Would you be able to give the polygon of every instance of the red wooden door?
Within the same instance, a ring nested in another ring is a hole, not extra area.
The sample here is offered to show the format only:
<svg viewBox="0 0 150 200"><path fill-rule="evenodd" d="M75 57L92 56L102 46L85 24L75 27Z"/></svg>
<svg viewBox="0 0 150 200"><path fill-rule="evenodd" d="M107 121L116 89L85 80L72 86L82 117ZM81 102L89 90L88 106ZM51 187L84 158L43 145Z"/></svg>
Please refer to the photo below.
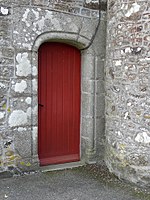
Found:
<svg viewBox="0 0 150 200"><path fill-rule="evenodd" d="M78 161L80 160L80 84L81 60L80 51L74 47L66 44L60 43L48 43L48 42L41 45L38 52L39 53L38 90L38 101L39 105L38 114L38 152L40 163L40 165L44 165Z"/></svg>

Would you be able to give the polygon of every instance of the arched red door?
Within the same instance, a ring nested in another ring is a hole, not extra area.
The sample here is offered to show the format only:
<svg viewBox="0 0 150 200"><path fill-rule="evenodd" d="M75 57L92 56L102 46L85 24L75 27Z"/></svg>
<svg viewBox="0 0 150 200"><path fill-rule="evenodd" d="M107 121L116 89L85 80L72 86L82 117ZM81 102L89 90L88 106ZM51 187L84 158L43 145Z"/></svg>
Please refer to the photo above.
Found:
<svg viewBox="0 0 150 200"><path fill-rule="evenodd" d="M72 46L66 44L60 43L47 43L42 44L39 49L38 54L39 59L38 60L39 64L38 69L38 101L39 105L38 114L38 152L40 163L40 165L45 165L63 163L76 161L80 161L80 95L81 63L80 51L76 48Z"/></svg>

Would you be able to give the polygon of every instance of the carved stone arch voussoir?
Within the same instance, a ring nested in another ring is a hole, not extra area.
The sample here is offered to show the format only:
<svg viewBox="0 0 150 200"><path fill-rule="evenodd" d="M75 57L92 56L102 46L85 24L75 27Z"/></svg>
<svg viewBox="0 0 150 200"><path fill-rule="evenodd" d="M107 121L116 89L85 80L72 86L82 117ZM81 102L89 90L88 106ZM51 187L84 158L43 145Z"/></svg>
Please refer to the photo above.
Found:
<svg viewBox="0 0 150 200"><path fill-rule="evenodd" d="M75 33L58 32L45 32L47 33L43 33L36 38L32 47L32 51L34 52L38 51L39 46L43 43L46 42L60 42L72 45L73 46L77 47L77 48L82 50L82 49L87 47L90 41L85 37L82 36Z"/></svg>

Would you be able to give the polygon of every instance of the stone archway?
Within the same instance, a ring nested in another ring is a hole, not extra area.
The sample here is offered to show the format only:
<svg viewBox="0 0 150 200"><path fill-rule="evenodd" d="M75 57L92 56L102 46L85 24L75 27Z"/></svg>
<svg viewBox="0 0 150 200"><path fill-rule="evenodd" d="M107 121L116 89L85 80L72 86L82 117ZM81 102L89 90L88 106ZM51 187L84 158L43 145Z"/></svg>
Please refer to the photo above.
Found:
<svg viewBox="0 0 150 200"><path fill-rule="evenodd" d="M87 96L82 88L87 88L87 82L91 80L91 75L93 79L94 71L94 53L91 55L87 54L86 51L82 51L81 56L82 57L81 62L81 114L80 118L81 118L80 128L81 152L80 151L81 157L81 162L85 163L86 162L96 161L93 158L95 154L96 150L96 145L94 129L95 121L94 114L94 109L93 109L95 97L95 89L94 87L90 88L90 93L87 98ZM78 41L76 40L77 36L76 34L61 33L55 32L57 33L53 33L49 32L51 33L45 33L40 35L35 41L32 50L32 72L34 67L38 68L38 56L37 54L39 46L43 43L47 41L52 42L50 41L56 42L54 41L66 43L74 46L78 48L79 50L87 46L89 41L87 40L83 37L79 37ZM39 162L37 150L38 138L38 127L32 127L32 144L33 159L35 158L35 162ZM34 117L34 120L38 121L38 119L37 115L33 109L32 111L32 120ZM32 79L32 88L35 88L34 84L35 78L34 81ZM36 104L38 104L37 99L36 97L35 105ZM87 130L87 124L89 128L90 126L90 130ZM37 93L34 93L33 96L37 96ZM33 98L32 101L33 103Z"/></svg>

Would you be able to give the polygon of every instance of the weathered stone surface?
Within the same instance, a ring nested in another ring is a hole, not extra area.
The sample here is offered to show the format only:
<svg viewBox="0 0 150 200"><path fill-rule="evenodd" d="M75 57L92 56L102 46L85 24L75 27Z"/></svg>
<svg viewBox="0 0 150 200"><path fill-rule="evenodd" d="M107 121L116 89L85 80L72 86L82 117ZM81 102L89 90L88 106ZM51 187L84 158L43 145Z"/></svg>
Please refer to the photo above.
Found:
<svg viewBox="0 0 150 200"><path fill-rule="evenodd" d="M86 17L97 17L99 14L98 10L99 8L99 1L91 1L77 0L79 1L73 0L74 1L70 0L66 1L64 0L60 1L56 1L54 0L49 3L49 7L55 9L55 10L59 10L63 12L68 12L76 15L80 15ZM105 6L105 10L106 8L106 4L102 3L101 4L100 8L103 10Z"/></svg>
<svg viewBox="0 0 150 200"><path fill-rule="evenodd" d="M9 86L9 84L8 80L1 80L0 83L0 94L7 94Z"/></svg>
<svg viewBox="0 0 150 200"><path fill-rule="evenodd" d="M4 171L6 172L1 172L0 175L1 180L2 179L6 178L10 178L14 175L9 171Z"/></svg>
<svg viewBox="0 0 150 200"><path fill-rule="evenodd" d="M81 59L83 60L82 63L83 63L82 70L82 75L83 79L84 77L90 79L90 80L94 79L94 70L93 66L95 61L93 55L89 54L84 54L83 52L82 57Z"/></svg>
<svg viewBox="0 0 150 200"><path fill-rule="evenodd" d="M105 98L103 94L99 95L98 96L97 94L96 99L94 103L96 104L96 110L95 113L96 111L96 116L99 117L103 117L104 116L105 104Z"/></svg>
<svg viewBox="0 0 150 200"><path fill-rule="evenodd" d="M31 50L33 43L38 35L39 35L43 32L56 31L61 31L65 32L66 30L68 31L66 32L79 34L81 36L85 37L90 40L92 36L94 33L94 31L98 24L98 19L83 19L79 17L72 16L71 19L68 14L64 14L48 10L45 10L38 8L31 9L27 8L23 8L20 12L20 8L16 8L15 11L16 15L14 15L14 19L19 19L17 20L13 20L15 21L14 26L13 37L15 38L14 41L14 45L18 45L23 48ZM18 20L21 19L23 20Z"/></svg>
<svg viewBox="0 0 150 200"><path fill-rule="evenodd" d="M7 0L3 1L5 0L0 0L0 4L3 5L9 5L10 7L11 3L13 5L17 4L22 5L29 5L30 1L31 0L20 0L22 1L18 0Z"/></svg>
<svg viewBox="0 0 150 200"><path fill-rule="evenodd" d="M34 5L41 6L39 5L43 6L47 6L49 4L49 0L32 0L32 4Z"/></svg>
<svg viewBox="0 0 150 200"><path fill-rule="evenodd" d="M15 131L15 136L14 141L15 141L14 143L16 150L22 159L23 158L30 158L31 156L31 128L21 127L20 125L20 127L13 131Z"/></svg>
<svg viewBox="0 0 150 200"><path fill-rule="evenodd" d="M106 72L106 85L105 83L106 94L106 158L105 158L108 168L119 177L144 186L149 186L150 160L149 154L150 150L149 146L150 142L149 116L150 110L149 102L150 96L150 82L149 59L150 61L148 36L149 34L149 21L148 17L149 9L148 1L133 1L123 2L110 0L108 3L107 46L106 65L105 74Z"/></svg>
<svg viewBox="0 0 150 200"><path fill-rule="evenodd" d="M0 9L0 16L6 16L10 15L10 11L9 7L4 6L6 7L1 6Z"/></svg>
<svg viewBox="0 0 150 200"><path fill-rule="evenodd" d="M103 7L101 4L102 15L101 19L103 26L96 33L99 23L98 1L71 1L25 0L8 0L4 1L0 0L0 89L0 171L10 171L14 173L32 169L39 167L38 150L38 47L44 42L50 41L67 43L76 47L81 50L82 57L81 66L82 73L81 80L82 85L81 92L82 99L81 114L81 160L89 162L95 160L95 155L98 155L101 150L96 146L101 143L100 138L100 133L104 128L104 124L100 123L103 127L99 133L96 129L98 126L96 119L104 117L104 110L102 105L100 117L98 116L98 106L101 106L104 102L98 95L104 91L103 79L104 77L103 66L105 51L104 46L105 36L105 32L104 28L106 23L106 14L103 3ZM99 100L97 106L95 104L97 97ZM96 142L95 137L99 138L99 143ZM89 45L89 48L86 50L82 49ZM99 41L101 41L101 47L99 47ZM145 115L147 121L147 112Z"/></svg>

